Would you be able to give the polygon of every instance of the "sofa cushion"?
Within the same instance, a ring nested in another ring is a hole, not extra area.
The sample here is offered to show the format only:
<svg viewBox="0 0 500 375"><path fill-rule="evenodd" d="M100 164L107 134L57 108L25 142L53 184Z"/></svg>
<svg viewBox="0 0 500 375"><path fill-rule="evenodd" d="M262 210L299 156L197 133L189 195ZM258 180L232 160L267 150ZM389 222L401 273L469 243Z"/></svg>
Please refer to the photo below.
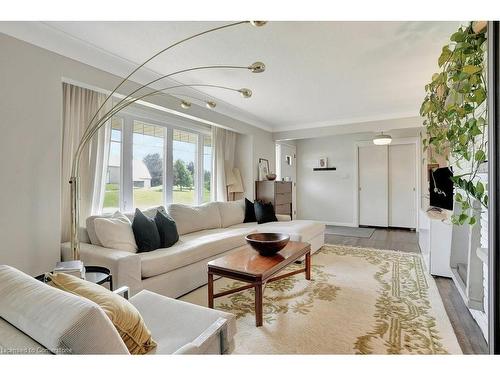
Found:
<svg viewBox="0 0 500 375"><path fill-rule="evenodd" d="M175 222L168 214L157 211L154 220L156 224L160 237L160 248L167 248L173 245L179 240L179 236Z"/></svg>
<svg viewBox="0 0 500 375"><path fill-rule="evenodd" d="M271 222L263 224L257 226L256 230L259 232L277 232L289 234L291 241L298 241L307 242L311 239L324 232L325 228L324 224L315 221L307 220L292 220L294 221L282 222Z"/></svg>
<svg viewBox="0 0 500 375"><path fill-rule="evenodd" d="M266 223L257 225L256 223L245 223L232 226L229 229L246 229L248 230L253 229L258 232L284 233L290 235L290 240L307 242L318 235L324 233L325 225L319 222L308 220L293 220L291 221L282 221Z"/></svg>
<svg viewBox="0 0 500 375"><path fill-rule="evenodd" d="M95 233L103 247L122 250L134 253L137 251L137 246L131 224L130 220L124 215L118 211L111 217L106 218L102 217L99 217L94 220Z"/></svg>
<svg viewBox="0 0 500 375"><path fill-rule="evenodd" d="M160 235L156 224L154 218L149 218L144 215L138 208L136 211L132 224L132 228L137 245L138 252L146 252L154 250L160 248L161 244Z"/></svg>
<svg viewBox="0 0 500 375"><path fill-rule="evenodd" d="M245 216L245 205L244 200L237 200L239 201L223 202L218 202L218 205L221 218L221 226L224 228L234 225L239 224L244 222Z"/></svg>
<svg viewBox="0 0 500 375"><path fill-rule="evenodd" d="M211 202L197 206L193 206L181 204L170 204L167 208L168 213L175 221L179 235L181 235L203 230L210 229L221 228L221 218L218 206L218 202Z"/></svg>
<svg viewBox="0 0 500 375"><path fill-rule="evenodd" d="M277 221L275 214L274 208L272 203L268 202L268 203L256 201L254 203L254 207L256 219L259 225L260 224L261 224L269 222L273 222Z"/></svg>
<svg viewBox="0 0 500 375"><path fill-rule="evenodd" d="M248 228L218 229L206 230L181 236L178 242L173 246L167 249L158 249L151 252L138 254L141 258L141 269L142 277L146 278L162 274L170 271L225 252L236 248L246 244L245 237L247 234L255 232L254 227Z"/></svg>
<svg viewBox="0 0 500 375"><path fill-rule="evenodd" d="M91 244L99 246L103 246L102 245L97 236L95 230L94 222L96 218L108 218L112 216L112 214L103 214L101 215L95 215L89 216L86 220L86 231L89 238ZM143 210L142 209L143 214L147 217L152 218L155 216L157 211L161 212L166 213L165 207L161 206L156 206ZM124 215L132 222L135 212L125 212Z"/></svg>
<svg viewBox="0 0 500 375"><path fill-rule="evenodd" d="M200 337L203 332L220 318L226 319L226 326L224 334L222 337L226 342L222 346L231 348L234 335L236 332L236 320L233 314L211 309L160 295L144 289L129 300L139 311L143 317L146 323L155 333L155 338L157 342L157 348L152 351L151 354L172 354L180 348ZM219 340L219 337L205 337L204 339L210 342L214 340ZM168 318L168 324L164 323L167 316Z"/></svg>
<svg viewBox="0 0 500 375"><path fill-rule="evenodd" d="M246 197L245 200L245 213L244 222L247 223L257 222L256 215L255 217L255 212L254 203L249 200Z"/></svg>
<svg viewBox="0 0 500 375"><path fill-rule="evenodd" d="M140 313L129 301L99 285L64 273L57 273L53 274L49 274L50 284L57 288L80 296L88 299L98 304L104 311L116 328L131 354L145 354L152 350L156 345L151 336L151 332L146 325Z"/></svg>
<svg viewBox="0 0 500 375"><path fill-rule="evenodd" d="M99 306L90 300L65 292L47 285L20 271L5 265L0 265L0 317L8 322L54 353L91 354L128 354L128 351L120 336L110 320Z"/></svg>

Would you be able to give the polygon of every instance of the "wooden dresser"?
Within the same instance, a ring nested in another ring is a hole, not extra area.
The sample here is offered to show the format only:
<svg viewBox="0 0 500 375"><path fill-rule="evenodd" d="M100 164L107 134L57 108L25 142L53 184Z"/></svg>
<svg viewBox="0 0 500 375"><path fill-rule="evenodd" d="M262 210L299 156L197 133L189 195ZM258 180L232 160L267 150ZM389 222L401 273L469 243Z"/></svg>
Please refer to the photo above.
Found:
<svg viewBox="0 0 500 375"><path fill-rule="evenodd" d="M276 214L292 215L292 182L280 181L255 181L255 191L256 199L265 202L271 202L275 209Z"/></svg>

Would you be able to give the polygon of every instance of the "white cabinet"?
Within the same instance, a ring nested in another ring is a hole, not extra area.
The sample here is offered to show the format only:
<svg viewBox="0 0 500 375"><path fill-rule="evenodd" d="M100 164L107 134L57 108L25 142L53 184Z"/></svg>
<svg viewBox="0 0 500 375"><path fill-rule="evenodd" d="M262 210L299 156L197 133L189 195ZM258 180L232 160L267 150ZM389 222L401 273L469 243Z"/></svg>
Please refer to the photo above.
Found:
<svg viewBox="0 0 500 375"><path fill-rule="evenodd" d="M418 235L419 243L422 255L426 268L431 275L446 277L452 277L452 273L450 265L450 258L453 226L449 220L449 214L444 212L440 213L436 212L427 212L424 210L419 210L419 231Z"/></svg>

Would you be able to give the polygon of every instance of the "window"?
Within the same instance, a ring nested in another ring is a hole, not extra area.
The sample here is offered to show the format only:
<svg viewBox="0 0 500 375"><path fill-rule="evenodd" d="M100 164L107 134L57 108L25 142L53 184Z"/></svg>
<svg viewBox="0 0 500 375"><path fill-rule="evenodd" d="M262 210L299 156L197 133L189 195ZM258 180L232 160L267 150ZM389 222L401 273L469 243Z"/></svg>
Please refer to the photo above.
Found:
<svg viewBox="0 0 500 375"><path fill-rule="evenodd" d="M196 179L197 153L198 135L190 132L174 129L173 134L173 180L172 201L175 203L194 204L197 200L195 192Z"/></svg>
<svg viewBox="0 0 500 375"><path fill-rule="evenodd" d="M199 204L211 201L212 157L212 142L209 129L201 126L185 125L183 129L164 123L164 119L156 115L144 116L141 111L137 114L128 111L111 120L111 134L103 208L102 212L113 212L117 210L132 211L136 208L142 209L167 203Z"/></svg>
<svg viewBox="0 0 500 375"><path fill-rule="evenodd" d="M134 208L146 208L163 204L164 202L163 185L164 138L165 128L149 124L139 121L134 121L133 128L133 160L132 164L133 188L133 196Z"/></svg>
<svg viewBox="0 0 500 375"><path fill-rule="evenodd" d="M203 147L203 191L202 202L209 202L211 199L211 190L212 168L212 141L211 136L204 136Z"/></svg>
<svg viewBox="0 0 500 375"><path fill-rule="evenodd" d="M106 176L105 187L105 191L103 205L103 212L107 213L110 212L114 212L120 209L121 164L122 146L122 135L123 123L122 119L116 117L112 119L111 126L111 132L109 152L109 157Z"/></svg>

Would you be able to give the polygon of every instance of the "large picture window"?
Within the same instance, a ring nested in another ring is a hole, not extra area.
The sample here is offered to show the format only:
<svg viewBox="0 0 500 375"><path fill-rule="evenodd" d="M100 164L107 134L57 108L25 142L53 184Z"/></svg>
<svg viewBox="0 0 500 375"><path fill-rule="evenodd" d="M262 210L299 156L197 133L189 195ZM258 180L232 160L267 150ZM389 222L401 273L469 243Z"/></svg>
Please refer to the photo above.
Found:
<svg viewBox="0 0 500 375"><path fill-rule="evenodd" d="M212 145L210 129L200 126L181 127L165 123L161 118L136 115L128 112L112 118L109 158L103 207L102 212L113 212L117 210L132 211L136 208L143 209L168 203L180 203L194 205L211 201L212 155Z"/></svg>

